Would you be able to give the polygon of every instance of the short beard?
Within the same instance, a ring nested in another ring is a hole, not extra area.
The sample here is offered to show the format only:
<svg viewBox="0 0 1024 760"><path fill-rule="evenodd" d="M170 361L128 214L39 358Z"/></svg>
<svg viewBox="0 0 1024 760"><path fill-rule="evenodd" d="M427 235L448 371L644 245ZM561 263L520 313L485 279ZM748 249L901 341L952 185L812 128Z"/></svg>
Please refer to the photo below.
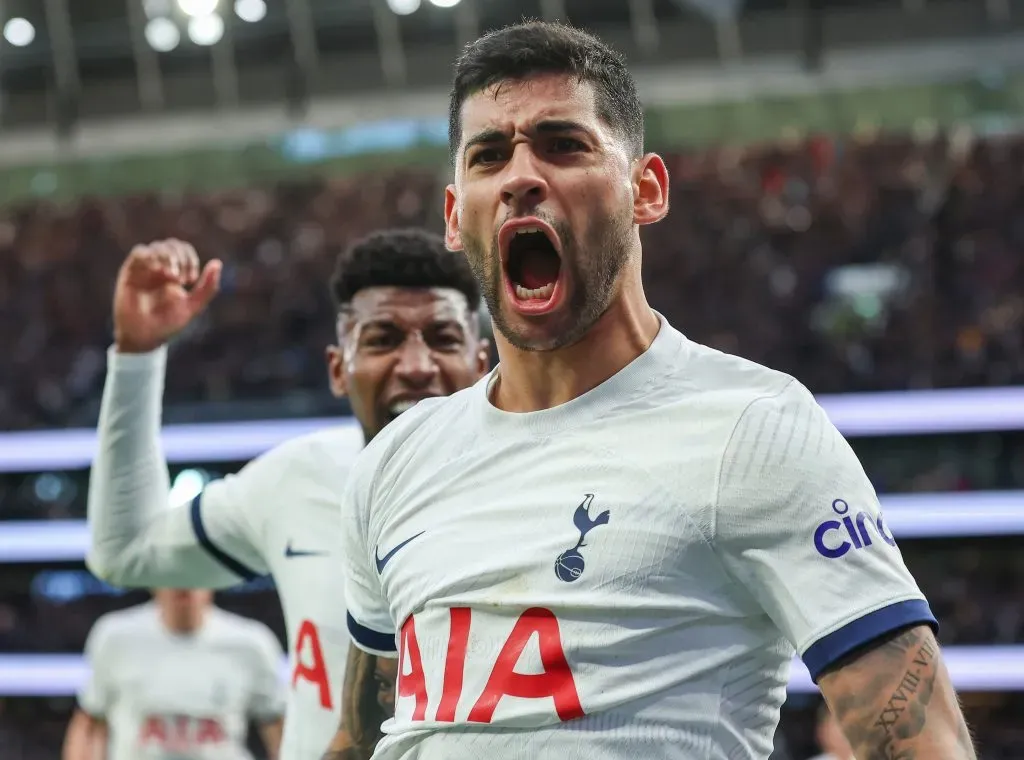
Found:
<svg viewBox="0 0 1024 760"><path fill-rule="evenodd" d="M502 307L503 275L497 233L492 239L489 251L476 239L463 233L463 243L469 264L480 286L495 328L515 348L525 351L552 351L570 346L580 341L609 308L614 298L622 270L629 258L629 234L631 230L632 208L622 220L608 219L599 229L595 229L586 246L592 257L586 260L586 269L582 269L581 248L566 225L551 223L565 252L573 254L562 259L561 267L571 266L570 274L574 289L568 307L569 322L566 329L552 336L544 343L528 339L510 326Z"/></svg>

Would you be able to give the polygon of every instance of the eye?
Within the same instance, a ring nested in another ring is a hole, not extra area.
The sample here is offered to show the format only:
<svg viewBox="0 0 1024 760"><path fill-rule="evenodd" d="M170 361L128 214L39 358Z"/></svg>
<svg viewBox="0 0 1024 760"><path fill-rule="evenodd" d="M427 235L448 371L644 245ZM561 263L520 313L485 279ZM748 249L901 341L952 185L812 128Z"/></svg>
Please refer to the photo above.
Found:
<svg viewBox="0 0 1024 760"><path fill-rule="evenodd" d="M501 150L497 148L484 148L477 151L471 155L469 163L470 165L494 163L503 160L503 154Z"/></svg>
<svg viewBox="0 0 1024 760"><path fill-rule="evenodd" d="M386 351L394 348L401 343L401 335L395 332L381 331L365 334L360 342L360 347L373 351Z"/></svg>
<svg viewBox="0 0 1024 760"><path fill-rule="evenodd" d="M585 149L585 145L580 141L576 139L568 137L557 137L552 139L549 147L553 152L560 153L568 153L577 152Z"/></svg>
<svg viewBox="0 0 1024 760"><path fill-rule="evenodd" d="M429 343L432 348L439 351L450 352L460 351L465 347L465 342L461 332L450 330L446 330L431 336Z"/></svg>

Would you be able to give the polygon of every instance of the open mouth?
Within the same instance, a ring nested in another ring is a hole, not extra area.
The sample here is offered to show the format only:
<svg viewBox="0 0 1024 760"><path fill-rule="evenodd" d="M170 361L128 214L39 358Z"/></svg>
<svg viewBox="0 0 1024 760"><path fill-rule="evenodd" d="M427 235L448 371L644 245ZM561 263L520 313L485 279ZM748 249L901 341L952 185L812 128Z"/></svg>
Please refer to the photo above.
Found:
<svg viewBox="0 0 1024 760"><path fill-rule="evenodd" d="M387 406L388 414L394 419L408 411L414 407L420 401L430 396L423 397L406 397L393 400Z"/></svg>
<svg viewBox="0 0 1024 760"><path fill-rule="evenodd" d="M505 263L508 285L515 302L523 310L533 313L540 313L554 306L561 274L561 259L550 229L539 225L522 224L517 226L508 234Z"/></svg>

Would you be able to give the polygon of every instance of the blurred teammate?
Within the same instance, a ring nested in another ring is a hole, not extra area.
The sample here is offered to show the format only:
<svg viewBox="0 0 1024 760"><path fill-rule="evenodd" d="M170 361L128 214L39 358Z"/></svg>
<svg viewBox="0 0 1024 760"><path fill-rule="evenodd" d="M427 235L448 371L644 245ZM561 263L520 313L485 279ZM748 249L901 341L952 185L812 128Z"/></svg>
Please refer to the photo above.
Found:
<svg viewBox="0 0 1024 760"><path fill-rule="evenodd" d="M62 760L250 760L252 756L245 746L250 718L259 724L260 734L271 760L278 758L285 699L278 674L283 653L274 634L265 625L212 607L210 591L161 589L154 592L154 602L100 617L86 642L86 656L91 672L78 698L79 705L69 725Z"/></svg>
<svg viewBox="0 0 1024 760"><path fill-rule="evenodd" d="M111 349L99 427L99 451L92 470L88 510L92 536L88 567L101 578L120 586L225 587L266 572L273 575L285 613L291 661L290 690L282 755L288 760L318 757L328 745L340 715L339 696L348 644L337 540L341 494L349 463L356 450L343 429L331 429L290 441L254 460L237 474L211 484L190 503L167 509L168 477L159 437L166 343L198 315L217 292L221 262L211 260L201 272L196 252L184 242L166 241L134 249L119 273L114 302L115 346ZM337 307L337 345L327 348L327 364L333 393L347 396L367 440L423 398L444 395L472 384L487 369L487 343L478 336L479 289L461 255L447 251L441 238L417 230L376 233L355 244L339 259L331 288ZM382 664L375 676L387 683L388 669Z"/></svg>
<svg viewBox="0 0 1024 760"><path fill-rule="evenodd" d="M856 760L849 742L844 735L841 726L829 709L827 704L823 702L820 706L817 714L816 735L817 742L823 753L817 756L811 760Z"/></svg>
<svg viewBox="0 0 1024 760"><path fill-rule="evenodd" d="M456 64L449 125L455 176L445 195L448 246L466 251L495 322L500 364L486 380L447 399L427 401L392 425L361 454L350 474L342 545L353 646L348 667L353 674L364 657L400 655L395 711L373 756L385 760L452 760L524 758L767 759L795 650L800 653L862 757L971 758L974 754L931 628L936 623L883 521L875 494L854 454L804 387L788 376L693 343L648 307L642 286L640 227L662 220L668 210L668 175L662 158L643 151L643 116L635 85L621 58L595 38L565 26L531 23L492 33L470 45ZM366 757L368 731L350 722L327 758ZM366 687L349 679L347 700Z"/></svg>

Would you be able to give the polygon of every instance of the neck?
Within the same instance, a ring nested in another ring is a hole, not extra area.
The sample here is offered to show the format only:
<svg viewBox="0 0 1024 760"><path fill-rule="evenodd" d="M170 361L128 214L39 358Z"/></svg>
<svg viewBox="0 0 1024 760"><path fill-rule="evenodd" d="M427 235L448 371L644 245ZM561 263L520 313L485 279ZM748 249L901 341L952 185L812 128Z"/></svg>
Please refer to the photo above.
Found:
<svg viewBox="0 0 1024 760"><path fill-rule="evenodd" d="M504 411L522 413L548 409L571 401L605 382L647 350L658 333L659 320L647 302L638 276L626 279L617 297L582 339L570 346L551 351L527 351L514 347L499 334L494 335L500 361L499 376L492 403Z"/></svg>
<svg viewBox="0 0 1024 760"><path fill-rule="evenodd" d="M169 610L161 608L161 617L164 624L168 630L175 634L184 635L190 634L195 632L201 627L205 614L205 610L199 610L194 614L174 614Z"/></svg>

